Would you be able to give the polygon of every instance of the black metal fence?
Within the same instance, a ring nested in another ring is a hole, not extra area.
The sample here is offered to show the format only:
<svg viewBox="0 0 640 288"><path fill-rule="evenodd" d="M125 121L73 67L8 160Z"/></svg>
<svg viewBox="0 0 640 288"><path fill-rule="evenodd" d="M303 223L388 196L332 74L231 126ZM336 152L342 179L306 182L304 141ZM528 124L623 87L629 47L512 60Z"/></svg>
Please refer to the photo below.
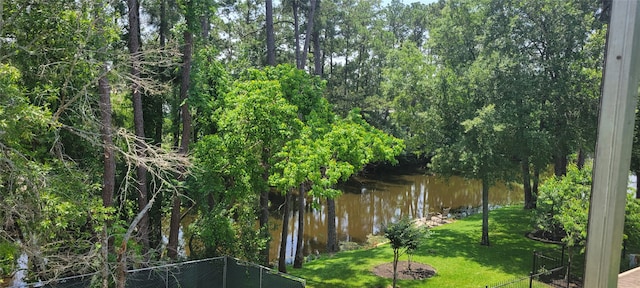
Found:
<svg viewBox="0 0 640 288"><path fill-rule="evenodd" d="M126 288L176 288L180 287L201 288L233 288L237 287L258 288L267 287L290 288L302 288L306 285L305 280L262 266L229 257L220 257L207 259L132 270L127 271ZM30 284L25 287L49 287L53 288L98 287L98 273L60 279L46 284Z"/></svg>
<svg viewBox="0 0 640 288"><path fill-rule="evenodd" d="M565 248L563 245L561 250L533 251L533 262L532 269L529 276L525 276L504 281L485 286L487 288L497 288L501 287L518 288L526 288L549 287L549 284L554 287L569 287L569 277L566 276L570 274L569 265L566 261L565 252Z"/></svg>
<svg viewBox="0 0 640 288"><path fill-rule="evenodd" d="M529 276L524 277L516 278L510 280L502 281L485 287L497 288L501 287L518 288L548 288L548 285L540 282L533 277Z"/></svg>
<svg viewBox="0 0 640 288"><path fill-rule="evenodd" d="M570 277L566 277L570 272L568 263L565 263L567 260L565 256L565 246L563 246L561 251L556 250L538 251L534 251L533 264L533 268L531 274L538 278L541 282L550 283L554 283L563 287L568 287ZM561 281L566 278L566 281Z"/></svg>

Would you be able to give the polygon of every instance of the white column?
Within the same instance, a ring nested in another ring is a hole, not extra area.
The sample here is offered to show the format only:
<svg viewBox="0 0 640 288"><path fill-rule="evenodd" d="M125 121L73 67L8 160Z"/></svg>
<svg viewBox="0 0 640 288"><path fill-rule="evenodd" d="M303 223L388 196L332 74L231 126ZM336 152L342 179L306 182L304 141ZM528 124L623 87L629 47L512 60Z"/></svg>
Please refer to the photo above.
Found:
<svg viewBox="0 0 640 288"><path fill-rule="evenodd" d="M639 24L640 0L613 0L609 30L608 48L603 81L603 94L601 100L591 199L586 254L585 287L616 287L620 261L628 174L629 172L636 103L638 92L638 80L640 64L640 29Z"/></svg>

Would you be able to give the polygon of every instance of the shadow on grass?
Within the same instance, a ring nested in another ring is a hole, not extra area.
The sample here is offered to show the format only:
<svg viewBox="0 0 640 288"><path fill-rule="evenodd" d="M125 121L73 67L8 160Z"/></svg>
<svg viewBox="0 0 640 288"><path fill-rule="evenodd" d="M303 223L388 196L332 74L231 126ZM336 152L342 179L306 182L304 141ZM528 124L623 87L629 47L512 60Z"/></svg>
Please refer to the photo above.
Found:
<svg viewBox="0 0 640 288"><path fill-rule="evenodd" d="M384 279L375 279L373 274L364 267L369 267L373 259L392 259L392 255L383 249L364 249L360 250L348 251L339 254L339 257L325 255L318 259L304 264L302 269L296 269L290 268L289 272L299 277L306 279L307 283L314 287L328 287L327 285L334 287L354 287L351 282L349 285L344 284L344 280L363 278L363 275L371 274L371 277L364 277L367 283L371 283L373 279L373 285L386 285ZM373 287L368 285L367 287Z"/></svg>
<svg viewBox="0 0 640 288"><path fill-rule="evenodd" d="M523 207L513 206L491 211L489 218L489 237L491 246L480 246L481 232L481 213L470 217L456 221L456 223L443 226L433 229L434 233L427 242L417 254L436 257L461 257L478 263L484 267L498 269L506 273L526 275L531 271L534 250L540 250L556 248L556 245L541 243L528 238L524 235L531 230L531 223L528 211L523 211Z"/></svg>

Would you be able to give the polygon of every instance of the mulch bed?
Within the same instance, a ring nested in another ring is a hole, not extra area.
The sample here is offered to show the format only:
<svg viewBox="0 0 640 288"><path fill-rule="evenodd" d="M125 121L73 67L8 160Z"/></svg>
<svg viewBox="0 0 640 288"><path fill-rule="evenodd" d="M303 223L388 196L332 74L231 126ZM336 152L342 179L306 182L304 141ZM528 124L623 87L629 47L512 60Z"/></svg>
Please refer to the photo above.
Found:
<svg viewBox="0 0 640 288"><path fill-rule="evenodd" d="M556 244L561 245L563 244L562 239L565 235L551 235L550 233L540 230L535 230L524 235L530 239L541 242L551 244Z"/></svg>
<svg viewBox="0 0 640 288"><path fill-rule="evenodd" d="M436 270L430 265L417 262L411 262L411 270L408 269L408 261L399 261L397 268L397 279L406 280L421 280L429 278L436 274ZM392 279L393 277L393 262L389 262L377 266L373 268L372 272L377 276Z"/></svg>

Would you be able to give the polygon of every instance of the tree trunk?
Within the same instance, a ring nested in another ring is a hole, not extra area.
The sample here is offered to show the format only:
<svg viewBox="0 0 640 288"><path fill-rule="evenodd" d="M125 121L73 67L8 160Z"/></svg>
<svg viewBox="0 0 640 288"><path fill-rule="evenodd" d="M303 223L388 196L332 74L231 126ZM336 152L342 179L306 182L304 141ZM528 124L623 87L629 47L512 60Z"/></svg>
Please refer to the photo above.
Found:
<svg viewBox="0 0 640 288"><path fill-rule="evenodd" d="M530 164L528 160L528 157L524 157L524 158L521 162L523 187L525 199L524 209L534 209L536 205L535 201L533 199L530 175Z"/></svg>
<svg viewBox="0 0 640 288"><path fill-rule="evenodd" d="M636 199L640 199L640 172L639 174L637 170L635 173L636 177Z"/></svg>
<svg viewBox="0 0 640 288"><path fill-rule="evenodd" d="M534 165L533 183L532 188L532 192L533 200L536 204L537 203L537 199L539 183L540 175L540 168L536 165Z"/></svg>
<svg viewBox="0 0 640 288"><path fill-rule="evenodd" d="M167 8L167 1L169 0L159 0L161 1L160 8L160 16L159 43L161 48L164 49L166 46L166 38L168 34ZM160 70L164 72L165 69L162 66Z"/></svg>
<svg viewBox="0 0 640 288"><path fill-rule="evenodd" d="M170 230L168 242L167 247L167 256L171 259L176 259L178 254L178 240L180 226L181 210L181 201L180 197L175 190L172 196L172 204L170 220Z"/></svg>
<svg viewBox="0 0 640 288"><path fill-rule="evenodd" d="M104 54L99 54L99 60L104 61L102 74L98 80L99 104L100 117L101 125L100 130L103 147L103 166L102 195L103 207L112 207L114 202L116 166L112 128L112 107L110 97L111 87L107 76L111 68ZM108 288L110 279L109 252L114 251L114 241L109 236L112 224L112 221L108 220L103 223L100 239L101 249L100 248L101 260L101 288ZM93 7L99 33L103 32L102 28L104 25L104 16L103 3L96 1ZM19 235L18 238L24 243L24 239L18 223L14 222L13 226ZM0 6L0 23L2 16L2 9ZM0 195L0 201L2 201L2 195Z"/></svg>
<svg viewBox="0 0 640 288"><path fill-rule="evenodd" d="M293 0L292 6L293 6L294 27L295 55L296 67L299 69L303 69L300 55L300 46L299 44L300 40L299 29L298 8L298 0Z"/></svg>
<svg viewBox="0 0 640 288"><path fill-rule="evenodd" d="M276 66L275 49L275 43L273 23L273 5L272 0L265 0L266 12L266 29L267 61L267 65L272 66Z"/></svg>
<svg viewBox="0 0 640 288"><path fill-rule="evenodd" d="M320 40L320 30L317 25L314 25L314 31L312 36L313 40L314 63L314 74L322 76L323 74L323 64L324 56L322 52ZM316 10L318 11L320 7L321 0L316 0ZM318 17L316 15L314 19Z"/></svg>
<svg viewBox="0 0 640 288"><path fill-rule="evenodd" d="M345 63L343 67L344 73L343 79L344 93L346 99L346 95L349 95L348 87L349 87L348 83L349 75L349 71L348 67L349 61L349 53L350 55L349 48L349 41L350 37L346 36L348 37L345 37L346 44L345 53Z"/></svg>
<svg viewBox="0 0 640 288"><path fill-rule="evenodd" d="M334 61L333 60L334 50L333 45L328 45L330 46L329 51L329 61L330 75L333 75L333 71L334 65L333 66ZM332 41L329 43L333 43L333 41L331 40L329 40L327 29L325 29L325 41Z"/></svg>
<svg viewBox="0 0 640 288"><path fill-rule="evenodd" d="M566 175L567 169L567 157L566 153L561 152L558 154L554 155L554 174L559 177Z"/></svg>
<svg viewBox="0 0 640 288"><path fill-rule="evenodd" d="M149 237L150 247L157 248L162 244L162 212L163 194L161 190L155 191L157 195L158 201L155 201L149 212L149 221L150 226ZM155 145L160 146L162 142L163 124L163 106L165 97L160 97L154 103L154 113L160 120L155 122L154 137L153 136ZM166 4L167 0L161 0L160 9L160 18L159 43L163 54L166 46L167 25ZM166 74L166 68L160 64L159 71L160 82L166 83L170 81Z"/></svg>
<svg viewBox="0 0 640 288"><path fill-rule="evenodd" d="M109 207L113 206L113 202L115 186L115 160L114 145L112 137L112 109L110 99L110 84L106 74L108 68L105 66L105 74L98 79L99 85L100 105L99 103L102 126L101 127L101 136L104 147L103 154L104 163L103 164L103 177L102 198L104 207Z"/></svg>
<svg viewBox="0 0 640 288"><path fill-rule="evenodd" d="M145 137L144 126L143 108L140 88L136 81L140 78L140 31L139 4L138 0L127 0L128 7L129 33L128 46L131 57L132 64L131 73L134 80L132 83L132 96L135 133L138 138L136 141L136 153L138 157L144 157L143 146L143 142ZM147 169L143 166L138 164L136 173L137 179L136 186L138 193L138 207L140 212L145 207L148 202L147 179ZM139 223L138 232L142 246L142 254L145 255L149 252L149 219L148 214L145 214Z"/></svg>
<svg viewBox="0 0 640 288"><path fill-rule="evenodd" d="M567 269L565 275L565 279L567 282L567 286L565 287L569 287L570 276L571 272L571 265L573 261L573 251L572 247L568 246L567 247L567 253L568 257Z"/></svg>
<svg viewBox="0 0 640 288"><path fill-rule="evenodd" d="M289 221L289 207L291 199L291 191L286 191L285 202L283 206L283 213L282 228L280 248L279 252L278 265L278 271L283 273L287 273L286 266L286 251L288 231Z"/></svg>
<svg viewBox="0 0 640 288"><path fill-rule="evenodd" d="M392 251L394 251L393 268L393 274L392 287L395 288L396 288L397 282L397 267L399 259L399 252L398 248L396 248Z"/></svg>
<svg viewBox="0 0 640 288"><path fill-rule="evenodd" d="M314 63L314 74L317 75L322 76L323 74L323 60L324 56L323 56L321 48L319 32L315 31L313 35L313 39Z"/></svg>
<svg viewBox="0 0 640 288"><path fill-rule="evenodd" d="M183 65L181 73L180 100L183 104L181 108L182 122L182 132L179 151L180 154L187 155L190 141L191 131L191 116L188 104L186 100L188 99L188 90L190 83L190 75L192 55L193 40L193 36L192 32L187 30L183 33L185 44L183 54ZM181 213L181 199L177 192L174 192L173 197L172 204L170 228L169 240L167 246L167 255L172 259L176 259L177 255L178 235L180 227ZM178 180L181 181L185 180L181 175Z"/></svg>
<svg viewBox="0 0 640 288"><path fill-rule="evenodd" d="M307 22L306 33L305 40L303 48L303 53L300 60L301 62L299 69L303 69L306 67L306 63L311 39L311 35L313 31L313 28L315 20L316 0L310 0L310 9Z"/></svg>
<svg viewBox="0 0 640 288"><path fill-rule="evenodd" d="M303 248L304 236L304 225L305 203L305 194L307 189L307 185L308 184L304 183L300 185L299 191L298 214L298 228L296 250L293 268L302 268L304 260Z"/></svg>
<svg viewBox="0 0 640 288"><path fill-rule="evenodd" d="M117 252L116 287L119 288L125 288L126 278L126 257L127 245L134 231L136 226L138 226L143 217L148 213L148 211L152 206L155 201L155 196L153 196L149 202L143 207L130 224L126 232L122 237L120 247Z"/></svg>
<svg viewBox="0 0 640 288"><path fill-rule="evenodd" d="M269 217L269 192L270 191L266 190L260 193L260 213L259 222L263 235L266 239L270 238L268 223ZM263 265L268 266L269 264L270 249L269 240L261 252L262 257ZM265 177L265 182L268 178L268 175L265 171L264 179Z"/></svg>
<svg viewBox="0 0 640 288"><path fill-rule="evenodd" d="M181 115L180 110L178 107L180 104L179 95L175 96L176 96L172 98L173 105L171 106L175 109L172 109L171 113L172 123L171 131L173 139L172 147L179 149L180 141L180 121ZM175 91L174 93L171 94L175 94Z"/></svg>
<svg viewBox="0 0 640 288"><path fill-rule="evenodd" d="M483 208L482 223L482 238L480 244L486 246L490 246L489 236L488 229L488 223L489 211L488 202L489 186L489 182L486 178L482 178L482 204Z"/></svg>
<svg viewBox="0 0 640 288"><path fill-rule="evenodd" d="M338 252L339 249L337 239L336 218L335 199L331 198L327 198L327 252L329 253Z"/></svg>
<svg viewBox="0 0 640 288"><path fill-rule="evenodd" d="M584 168L585 161L586 155L585 157L584 149L579 149L577 158L576 163L578 169L582 170L583 166Z"/></svg>
<svg viewBox="0 0 640 288"><path fill-rule="evenodd" d="M206 46L209 44L209 38L211 25L210 24L208 11L203 11L204 15L200 18L201 26L202 38Z"/></svg>
<svg viewBox="0 0 640 288"><path fill-rule="evenodd" d="M103 177L102 198L104 207L109 207L113 206L113 201L115 186L115 159L114 146L112 136L112 111L110 99L110 84L106 74L109 68L105 64L104 75L99 78L99 85L100 105L99 103L102 126L101 124L101 136L104 147L103 150ZM109 241L109 232L111 225L110 221L105 221L102 233L102 249L101 249L103 265L102 270L102 288L108 288L109 271L108 258L109 251L113 251L113 241Z"/></svg>
<svg viewBox="0 0 640 288"><path fill-rule="evenodd" d="M193 40L193 33L189 31L185 31L183 35L185 42L183 58L183 65L181 75L180 98L181 102L183 103L181 107L182 125L182 131L179 152L187 155L191 137L191 124L192 120L188 103L188 90L190 86L190 75L192 58Z"/></svg>

